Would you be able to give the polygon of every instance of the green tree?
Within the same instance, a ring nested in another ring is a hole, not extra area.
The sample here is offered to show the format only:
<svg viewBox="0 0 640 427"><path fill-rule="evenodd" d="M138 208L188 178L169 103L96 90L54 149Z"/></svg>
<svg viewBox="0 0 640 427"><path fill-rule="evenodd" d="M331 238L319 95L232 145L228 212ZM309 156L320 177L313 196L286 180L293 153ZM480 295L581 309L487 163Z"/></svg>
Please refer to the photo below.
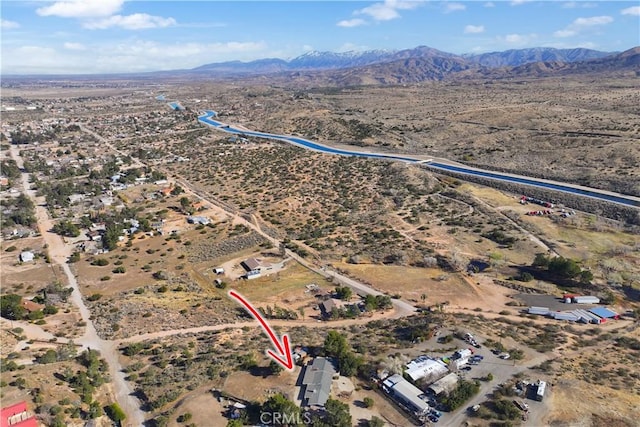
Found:
<svg viewBox="0 0 640 427"><path fill-rule="evenodd" d="M374 400L370 397L365 397L363 400L363 402L366 408L370 408L374 406Z"/></svg>
<svg viewBox="0 0 640 427"><path fill-rule="evenodd" d="M182 209L186 211L191 205L191 203L188 197L184 196L182 197L181 197L179 201Z"/></svg>
<svg viewBox="0 0 640 427"><path fill-rule="evenodd" d="M58 356L56 351L52 349L48 349L42 356L36 357L35 361L38 363L43 364L47 364L56 362L58 360Z"/></svg>
<svg viewBox="0 0 640 427"><path fill-rule="evenodd" d="M68 263L75 263L81 260L81 253L76 251L72 253L68 260Z"/></svg>
<svg viewBox="0 0 640 427"><path fill-rule="evenodd" d="M352 376L356 374L359 368L363 362L362 358L355 355L351 350L347 350L338 356L338 360L339 370L342 375L347 376Z"/></svg>
<svg viewBox="0 0 640 427"><path fill-rule="evenodd" d="M117 402L115 402L110 405L108 405L105 409L105 411L109 417L110 418L116 423L120 423L126 419L126 416L124 412Z"/></svg>
<svg viewBox="0 0 640 427"><path fill-rule="evenodd" d="M534 279L534 277L531 273L524 271L526 272L522 272L516 279L523 282L528 282Z"/></svg>
<svg viewBox="0 0 640 427"><path fill-rule="evenodd" d="M323 420L324 424L328 427L352 427L352 418L347 404L331 398L329 398L325 405L325 416Z"/></svg>
<svg viewBox="0 0 640 427"><path fill-rule="evenodd" d="M337 298L343 300L347 301L351 299L353 291L347 286L342 287L338 286L336 288L336 292Z"/></svg>
<svg viewBox="0 0 640 427"><path fill-rule="evenodd" d="M284 369L282 365L274 360L271 360L269 364L269 369L273 375L279 375Z"/></svg>
<svg viewBox="0 0 640 427"><path fill-rule="evenodd" d="M551 273L567 279L571 279L575 277L581 273L581 270L578 264L573 260L559 256L551 259L547 267L549 272Z"/></svg>
<svg viewBox="0 0 640 427"><path fill-rule="evenodd" d="M116 224L112 223L107 225L105 230L105 234L103 238L103 245L105 249L109 250L113 250L117 248L117 245L123 229Z"/></svg>
<svg viewBox="0 0 640 427"><path fill-rule="evenodd" d="M102 416L103 415L103 411L101 406L100 406L99 402L95 401L92 401L89 406L88 415L89 418L92 419L98 418Z"/></svg>
<svg viewBox="0 0 640 427"><path fill-rule="evenodd" d="M585 285L590 285L594 277L591 271L587 270L582 270L579 276L579 280L580 284Z"/></svg>
<svg viewBox="0 0 640 427"><path fill-rule="evenodd" d="M76 237L80 235L80 231L78 227L74 223L69 220L62 220L57 223L52 228L53 232L62 236L71 237Z"/></svg>
<svg viewBox="0 0 640 427"><path fill-rule="evenodd" d="M380 418L376 416L372 416L372 417L368 422L368 427L384 427L385 425L384 421Z"/></svg>
<svg viewBox="0 0 640 427"><path fill-rule="evenodd" d="M327 355L332 356L338 356L348 350L348 344L346 338L338 332L333 330L328 332L327 336L324 343L324 350Z"/></svg>
<svg viewBox="0 0 640 427"><path fill-rule="evenodd" d="M190 421L192 418L192 414L187 412L179 416L178 415L177 422L182 423L184 423Z"/></svg>
<svg viewBox="0 0 640 427"><path fill-rule="evenodd" d="M549 257L543 253L537 253L532 264L532 266L537 267L547 267L549 263Z"/></svg>
<svg viewBox="0 0 640 427"><path fill-rule="evenodd" d="M15 294L9 294L7 295L2 295L0 298L0 315L4 318L11 320L18 320L23 318L25 314L26 310L21 306L22 296Z"/></svg>
<svg viewBox="0 0 640 427"><path fill-rule="evenodd" d="M283 394L279 393L270 397L262 406L262 412L265 413L275 414L276 413L280 415L280 420L285 420L286 423L281 422L276 422L275 416L273 425L291 425L289 420L298 420L302 419L301 414L301 410L293 401L288 400Z"/></svg>

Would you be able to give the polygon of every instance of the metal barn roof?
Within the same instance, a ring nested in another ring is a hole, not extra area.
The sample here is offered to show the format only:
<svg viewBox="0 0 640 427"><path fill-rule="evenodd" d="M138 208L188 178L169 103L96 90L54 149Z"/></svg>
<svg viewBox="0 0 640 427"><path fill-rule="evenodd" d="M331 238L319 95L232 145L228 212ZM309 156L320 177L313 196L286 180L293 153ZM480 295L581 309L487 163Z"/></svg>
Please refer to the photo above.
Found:
<svg viewBox="0 0 640 427"><path fill-rule="evenodd" d="M429 407L428 403L420 398L424 393L419 389L398 374L394 374L383 382L384 385L392 391L392 395L398 396L407 403L410 403L413 407L412 409L417 412L425 412Z"/></svg>
<svg viewBox="0 0 640 427"><path fill-rule="evenodd" d="M593 314L602 318L614 318L618 316L619 315L615 312L604 307L596 307L591 309L590 308L589 312L594 313Z"/></svg>

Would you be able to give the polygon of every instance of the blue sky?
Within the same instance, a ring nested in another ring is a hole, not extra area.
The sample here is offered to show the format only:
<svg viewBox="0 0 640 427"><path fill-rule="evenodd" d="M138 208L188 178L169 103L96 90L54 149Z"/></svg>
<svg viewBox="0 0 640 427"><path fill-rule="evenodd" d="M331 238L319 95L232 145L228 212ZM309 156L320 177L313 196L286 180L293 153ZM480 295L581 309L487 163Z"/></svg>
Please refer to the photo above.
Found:
<svg viewBox="0 0 640 427"><path fill-rule="evenodd" d="M23 1L3 0L1 4L1 74L42 74L131 72L190 68L207 63L234 60L246 61L268 57L289 59L311 50L340 51L379 49L403 49L424 45L452 53L472 53L540 46L563 48L584 47L608 51L621 51L640 45L640 1L430 1L408 0L356 1L147 1L101 0Z"/></svg>

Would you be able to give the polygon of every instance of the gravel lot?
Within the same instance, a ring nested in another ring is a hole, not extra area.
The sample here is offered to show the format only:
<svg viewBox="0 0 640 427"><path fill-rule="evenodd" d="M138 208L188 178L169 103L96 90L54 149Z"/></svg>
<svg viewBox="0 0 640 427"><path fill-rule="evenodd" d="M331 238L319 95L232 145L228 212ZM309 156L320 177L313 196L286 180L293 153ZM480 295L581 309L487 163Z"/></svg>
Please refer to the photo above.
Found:
<svg viewBox="0 0 640 427"><path fill-rule="evenodd" d="M515 296L520 299L530 306L546 307L553 311L561 311L579 309L589 309L594 307L597 305L589 304L565 304L562 299L551 295L520 294Z"/></svg>

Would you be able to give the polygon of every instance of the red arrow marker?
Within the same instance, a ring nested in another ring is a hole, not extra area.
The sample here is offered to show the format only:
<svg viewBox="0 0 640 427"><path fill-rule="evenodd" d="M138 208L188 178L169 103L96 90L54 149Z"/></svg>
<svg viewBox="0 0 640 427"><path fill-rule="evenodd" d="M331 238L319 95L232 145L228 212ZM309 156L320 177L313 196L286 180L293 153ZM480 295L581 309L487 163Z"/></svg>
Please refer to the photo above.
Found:
<svg viewBox="0 0 640 427"><path fill-rule="evenodd" d="M234 290L230 290L228 293L230 297L234 298L240 302L261 325L270 338L272 342L279 352L279 355L270 350L266 350L266 354L289 371L293 371L293 363L288 336L285 334L282 335L282 344L273 330L262 317L258 311L242 296Z"/></svg>

